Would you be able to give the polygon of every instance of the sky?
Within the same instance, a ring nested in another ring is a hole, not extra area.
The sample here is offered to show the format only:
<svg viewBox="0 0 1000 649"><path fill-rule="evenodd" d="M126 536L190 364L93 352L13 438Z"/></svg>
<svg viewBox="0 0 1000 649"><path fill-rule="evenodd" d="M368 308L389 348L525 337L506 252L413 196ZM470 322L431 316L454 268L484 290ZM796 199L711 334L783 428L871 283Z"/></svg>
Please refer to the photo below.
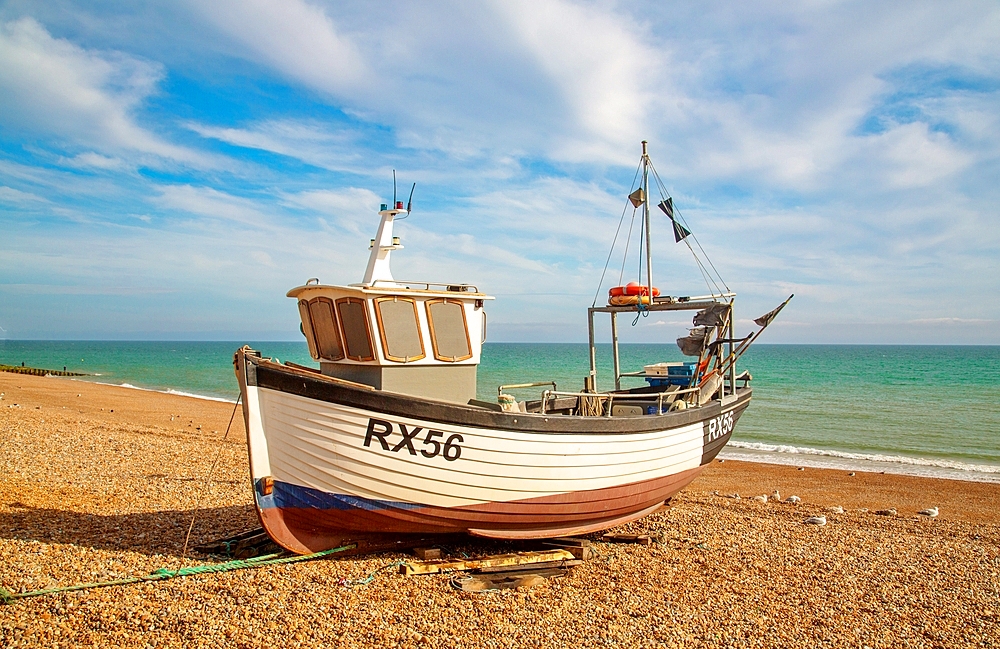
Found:
<svg viewBox="0 0 1000 649"><path fill-rule="evenodd" d="M586 307L606 300L608 287L638 278L638 226L626 204L645 139L654 167L684 220L736 298L737 334L792 293L796 296L761 340L776 343L1000 344L1000 4L986 2L570 2L563 0L398 2L299 0L0 2L0 339L299 340L297 308L284 294L313 276L330 285L361 282L381 203L392 201L394 169L402 201L416 182L413 213L395 227L405 246L391 257L397 279L474 284L498 299L488 304L490 341L578 342L587 339ZM700 295L708 289L687 245L674 243L668 220L657 210L652 215L653 281L665 295ZM690 324L689 315L666 313L620 326L623 341L673 342Z"/></svg>

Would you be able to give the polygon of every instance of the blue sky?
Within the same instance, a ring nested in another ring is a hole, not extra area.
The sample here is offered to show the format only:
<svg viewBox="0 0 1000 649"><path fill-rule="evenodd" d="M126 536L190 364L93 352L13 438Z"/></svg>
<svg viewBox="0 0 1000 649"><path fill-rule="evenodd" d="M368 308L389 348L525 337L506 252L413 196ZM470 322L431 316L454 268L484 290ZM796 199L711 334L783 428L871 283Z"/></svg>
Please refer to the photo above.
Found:
<svg viewBox="0 0 1000 649"><path fill-rule="evenodd" d="M738 292L738 330L794 292L797 297L767 333L767 342L1000 343L1000 7L994 2L688 2L325 2L317 0L116 3L0 2L0 336L12 339L297 339L297 311L284 292L314 276L329 284L361 281L380 203L391 200L393 168L403 195L415 181L414 215L396 226L406 248L393 255L394 275L404 279L474 283L499 299L489 307L491 341L584 341L586 319L634 174L642 138L677 206L729 286ZM660 213L653 221L656 284L667 294L691 295L707 290L686 246L675 244ZM626 341L670 341L684 333L685 317L652 315L622 333ZM633 280L638 260L631 257L624 277Z"/></svg>

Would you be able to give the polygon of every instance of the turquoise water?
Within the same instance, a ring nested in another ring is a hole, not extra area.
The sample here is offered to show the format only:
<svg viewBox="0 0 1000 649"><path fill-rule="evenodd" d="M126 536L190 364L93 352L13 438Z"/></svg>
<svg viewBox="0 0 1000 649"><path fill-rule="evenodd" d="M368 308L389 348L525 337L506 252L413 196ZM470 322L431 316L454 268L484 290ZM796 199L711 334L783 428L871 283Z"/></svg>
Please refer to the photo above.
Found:
<svg viewBox="0 0 1000 649"><path fill-rule="evenodd" d="M754 345L740 363L753 374L754 400L737 429L728 456L799 464L887 470L1000 480L1000 346L901 346ZM0 363L86 372L89 380L234 400L238 393L231 363L237 342L0 341ZM478 375L479 399L494 401L499 384L555 380L561 390L579 390L590 366L586 344L486 343ZM674 345L621 345L622 370L638 370L647 363L683 359ZM249 345L272 357L314 366L303 342L253 342ZM611 388L611 351L608 345L598 347L598 382L600 388ZM515 391L521 399L537 396L543 388Z"/></svg>
<svg viewBox="0 0 1000 649"><path fill-rule="evenodd" d="M25 364L30 367L86 373L84 379L119 385L123 384L161 391L171 391L235 401L239 393L232 364L234 352L244 343L226 342L57 341L9 341L0 341L0 364L15 365ZM251 346L283 361L289 360L302 364L315 366L304 342L247 342Z"/></svg>

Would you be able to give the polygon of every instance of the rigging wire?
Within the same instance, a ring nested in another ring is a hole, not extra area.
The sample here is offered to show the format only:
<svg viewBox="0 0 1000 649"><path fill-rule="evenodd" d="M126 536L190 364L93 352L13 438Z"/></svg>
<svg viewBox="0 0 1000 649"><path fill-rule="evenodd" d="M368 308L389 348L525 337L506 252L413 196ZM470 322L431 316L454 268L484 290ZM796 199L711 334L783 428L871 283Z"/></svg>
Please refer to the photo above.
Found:
<svg viewBox="0 0 1000 649"><path fill-rule="evenodd" d="M714 273L714 275L725 288L726 292L730 291L729 287L702 246L696 235L691 230L678 207L674 206L674 211L676 216L680 221L691 233L688 237L693 238L699 249L702 253ZM663 195L670 196L655 169L650 161L650 166L653 172L654 178L662 196ZM687 241L687 237L684 239L700 267L704 265L701 260ZM706 278L706 283L711 293L713 291L712 284L715 284L715 290L721 293L722 291L713 278L710 284Z"/></svg>
<svg viewBox="0 0 1000 649"><path fill-rule="evenodd" d="M598 287L592 306L596 306L597 299L600 295L601 290L607 269L614 250L624 217L627 212L628 203L627 202L624 209L610 250ZM634 188L642 163L640 161L633 179L632 186ZM634 221L634 213L633 215L633 223Z"/></svg>
<svg viewBox="0 0 1000 649"><path fill-rule="evenodd" d="M637 279L638 283L642 284L643 256L643 252L644 248L643 244L645 239L645 227L640 227L640 236L638 244L638 260Z"/></svg>
<svg viewBox="0 0 1000 649"><path fill-rule="evenodd" d="M624 272L627 262L627 256L629 248L632 230L633 230L635 219L637 212L637 208L634 208L629 230L628 234L625 241L625 247L622 264L621 266L618 285L622 287ZM625 208L627 211L627 203Z"/></svg>
<svg viewBox="0 0 1000 649"><path fill-rule="evenodd" d="M695 234L691 230L679 209L674 205L674 218L690 232L683 240L692 255L710 293L719 294L731 291ZM626 202L601 277L592 305L596 306L607 271L617 243L628 207L628 202ZM634 208L625 244L619 276L619 286L624 280L624 272L638 208ZM670 195L651 161L648 161L656 185L663 200L670 197ZM638 278L641 283L643 259L643 244L646 234L644 228L640 228L638 263ZM644 158L637 167L630 190L634 190L636 181L643 164ZM640 295L639 316L648 315L642 307ZM688 239L693 239L702 256L697 253ZM648 203L648 194L645 199Z"/></svg>
<svg viewBox="0 0 1000 649"><path fill-rule="evenodd" d="M640 284L642 279L643 257L645 228L640 228L639 252L638 257L638 271L637 278ZM636 302L637 312L635 319L631 323L633 327L637 325L640 317L648 317L648 311L642 303L642 293L641 288ZM652 296L650 291L649 299L652 304ZM633 215L633 220L635 213L639 209L637 207ZM647 276L647 285L650 283ZM624 268L624 260L623 265Z"/></svg>
<svg viewBox="0 0 1000 649"><path fill-rule="evenodd" d="M690 233L689 237L693 238L718 280L725 287L726 291L730 290L727 284L702 246L696 235L691 230L679 209L675 205L674 210L682 225L686 227ZM653 171L658 187L663 194L668 194L664 186L654 167ZM688 243L689 248L699 264L703 263ZM715 284L717 290L721 293L722 291L713 279L711 284ZM711 293L713 287L709 283L708 287Z"/></svg>
<svg viewBox="0 0 1000 649"><path fill-rule="evenodd" d="M700 242L696 236L692 235L698 247L702 252L715 274L719 279L719 280L725 288L728 293L730 290L728 286L715 267L710 258L705 251L702 246ZM685 221L684 223L685 227L687 225Z"/></svg>
<svg viewBox="0 0 1000 649"><path fill-rule="evenodd" d="M710 276L707 272L707 269L685 238L684 242L692 253L693 256L707 286L710 293L717 291L721 293L721 289L719 289L718 285ZM712 288L713 284L715 285L715 289Z"/></svg>

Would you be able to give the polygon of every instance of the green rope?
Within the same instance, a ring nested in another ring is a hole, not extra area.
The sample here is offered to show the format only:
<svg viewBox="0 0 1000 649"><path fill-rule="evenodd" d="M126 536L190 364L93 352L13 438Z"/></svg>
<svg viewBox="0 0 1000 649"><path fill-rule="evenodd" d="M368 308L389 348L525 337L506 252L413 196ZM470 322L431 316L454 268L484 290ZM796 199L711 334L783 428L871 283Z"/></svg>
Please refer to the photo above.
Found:
<svg viewBox="0 0 1000 649"><path fill-rule="evenodd" d="M390 564L385 565L377 569L364 578L356 579L342 578L338 583L340 586L348 588L361 585L368 585L375 579L378 574L390 569L399 567L407 562L403 561L397 561Z"/></svg>
<svg viewBox="0 0 1000 649"><path fill-rule="evenodd" d="M44 595L119 585L125 585L143 582L153 582L194 575L215 573L273 565L305 561L319 558L355 548L354 544L347 545L306 555L290 556L283 557L281 552L243 560L234 560L221 563L187 567L174 570L160 569L144 577L133 577L103 582L98 582L19 593L13 593L0 587L0 604L11 604L17 600Z"/></svg>

